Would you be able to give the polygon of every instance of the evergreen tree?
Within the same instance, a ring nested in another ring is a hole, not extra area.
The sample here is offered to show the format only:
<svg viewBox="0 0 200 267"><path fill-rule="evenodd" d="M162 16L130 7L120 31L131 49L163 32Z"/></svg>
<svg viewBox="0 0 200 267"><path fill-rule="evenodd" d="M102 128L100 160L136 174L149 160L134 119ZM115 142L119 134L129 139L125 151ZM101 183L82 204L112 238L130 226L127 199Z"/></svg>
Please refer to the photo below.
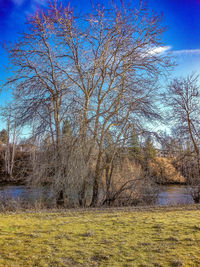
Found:
<svg viewBox="0 0 200 267"><path fill-rule="evenodd" d="M72 135L72 129L70 124L68 120L66 119L63 124L62 131L62 136L63 138L67 137L71 137Z"/></svg>
<svg viewBox="0 0 200 267"><path fill-rule="evenodd" d="M44 140L44 146L46 146L46 147L51 145L52 144L52 140L50 135L48 132Z"/></svg>
<svg viewBox="0 0 200 267"><path fill-rule="evenodd" d="M134 158L140 160L142 159L142 156L141 147L139 143L137 131L134 128L132 134L132 136L131 137L129 154Z"/></svg>
<svg viewBox="0 0 200 267"><path fill-rule="evenodd" d="M4 128L1 132L0 130L0 142L1 142L5 144L7 143L8 133Z"/></svg>
<svg viewBox="0 0 200 267"><path fill-rule="evenodd" d="M148 137L145 143L144 148L144 156L147 161L149 161L155 159L156 155L157 157L157 152L154 146L153 145L150 137Z"/></svg>

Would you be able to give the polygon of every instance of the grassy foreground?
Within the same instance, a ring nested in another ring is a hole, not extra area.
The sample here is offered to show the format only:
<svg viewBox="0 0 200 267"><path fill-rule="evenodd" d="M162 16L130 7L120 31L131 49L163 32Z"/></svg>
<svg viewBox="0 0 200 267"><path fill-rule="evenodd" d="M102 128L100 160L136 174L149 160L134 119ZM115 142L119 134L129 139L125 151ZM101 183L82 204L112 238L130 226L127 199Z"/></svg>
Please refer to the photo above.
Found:
<svg viewBox="0 0 200 267"><path fill-rule="evenodd" d="M183 266L200 266L200 206L191 206L187 207L136 209L115 209L80 211L72 211L52 212L0 214L0 266L112 266Z"/></svg>

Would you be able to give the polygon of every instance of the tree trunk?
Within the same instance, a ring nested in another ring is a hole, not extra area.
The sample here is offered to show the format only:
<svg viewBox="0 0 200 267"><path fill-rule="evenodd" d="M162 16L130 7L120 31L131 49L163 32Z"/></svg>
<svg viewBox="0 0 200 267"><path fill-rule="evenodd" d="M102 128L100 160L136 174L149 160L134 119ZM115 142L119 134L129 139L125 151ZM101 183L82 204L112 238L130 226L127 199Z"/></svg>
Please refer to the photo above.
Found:
<svg viewBox="0 0 200 267"><path fill-rule="evenodd" d="M102 154L100 151L99 153L96 165L95 174L93 184L93 194L91 204L92 207L94 207L98 205L99 188L99 184L101 179L101 166Z"/></svg>

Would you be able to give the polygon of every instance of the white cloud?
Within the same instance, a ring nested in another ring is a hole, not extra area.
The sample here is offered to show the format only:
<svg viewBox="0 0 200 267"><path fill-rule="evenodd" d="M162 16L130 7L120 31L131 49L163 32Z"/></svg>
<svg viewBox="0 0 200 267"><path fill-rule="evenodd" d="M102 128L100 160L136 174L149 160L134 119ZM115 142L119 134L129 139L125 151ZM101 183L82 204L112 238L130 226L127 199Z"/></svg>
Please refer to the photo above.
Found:
<svg viewBox="0 0 200 267"><path fill-rule="evenodd" d="M150 48L147 50L147 54L151 55L162 54L166 52L169 52L173 54L178 56L179 55L200 55L200 49L190 49L176 50L172 50L172 46L165 46L161 47L158 47Z"/></svg>
<svg viewBox="0 0 200 267"><path fill-rule="evenodd" d="M172 50L172 46L162 46L164 47L159 47L149 48L147 51L148 54L151 55L162 54L166 52L169 52L173 54L178 56L181 55L200 55L200 49L190 49L176 50Z"/></svg>
<svg viewBox="0 0 200 267"><path fill-rule="evenodd" d="M172 53L176 55L199 55L200 53L200 49L186 49L184 50L173 50Z"/></svg>
<svg viewBox="0 0 200 267"><path fill-rule="evenodd" d="M170 50L171 48L171 46L165 46L161 47L157 47L151 48L146 52L150 55L162 54Z"/></svg>

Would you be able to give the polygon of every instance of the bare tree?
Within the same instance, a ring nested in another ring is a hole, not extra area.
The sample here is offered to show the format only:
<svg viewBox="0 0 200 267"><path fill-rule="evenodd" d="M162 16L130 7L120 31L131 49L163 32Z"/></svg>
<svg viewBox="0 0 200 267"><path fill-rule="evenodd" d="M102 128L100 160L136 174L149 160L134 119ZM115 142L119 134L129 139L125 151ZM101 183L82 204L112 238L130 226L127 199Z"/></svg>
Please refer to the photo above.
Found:
<svg viewBox="0 0 200 267"><path fill-rule="evenodd" d="M199 121L198 117L200 108L199 103L200 94L199 90L198 81L198 76L192 75L186 78L176 79L171 83L168 90L167 99L167 103L171 108L173 113L171 117L173 118L173 122L178 133L187 139L189 137L192 143L194 151L199 161L199 155L200 151L199 150L200 132ZM200 174L200 164L198 163L199 176Z"/></svg>
<svg viewBox="0 0 200 267"><path fill-rule="evenodd" d="M59 52L52 23L49 16L43 12L37 12L36 14L28 18L27 22L29 29L26 33L23 34L20 40L13 45L10 45L8 49L9 55L12 63L16 68L13 76L9 78L7 82L4 86L10 87L14 87L13 91L15 102L15 108L17 116L15 119L18 125L26 125L34 122L35 135L43 134L47 130L51 135L55 149L58 153L60 143L61 133L61 125L70 102L65 99L70 89L66 79L60 70L62 67L62 61Z"/></svg>
<svg viewBox="0 0 200 267"><path fill-rule="evenodd" d="M169 62L167 57L154 52L155 47L163 45L160 38L164 29L161 25L162 18L155 14L149 14L147 8L141 4L140 9L127 9L124 5L120 7L112 6L108 9L99 5L95 8L91 14L80 19L72 18L69 23L68 14L64 9L55 10L56 17L54 18L62 24L58 27L59 35L63 37L63 44L67 50L65 57L70 63L70 67L65 71L68 77L80 93L81 97L81 108L83 112L80 128L80 132L84 141L88 135L92 137L93 142L98 148L98 153L96 163L94 181L92 205L97 206L99 186L105 165L103 162L104 148L103 144L108 132L112 132L116 149L119 145L127 128L132 120L138 122L145 118L153 119L159 117L155 110L153 99L157 88L156 84L156 80L163 69L167 67ZM91 156L87 154L87 159Z"/></svg>
<svg viewBox="0 0 200 267"><path fill-rule="evenodd" d="M200 142L199 111L200 113L200 91L198 83L198 75L193 74L185 78L176 79L170 84L166 98L168 106L170 106L171 110L172 121L174 124L174 130L176 130L176 135L178 135L182 141L183 148L184 148L179 161L184 162L184 166L183 171L188 181L193 187L191 192L194 199L196 203L200 201L200 152L199 148Z"/></svg>
<svg viewBox="0 0 200 267"><path fill-rule="evenodd" d="M39 11L28 19L29 29L15 45L8 50L13 64L16 68L15 76L8 80L7 85L15 85L15 94L20 115L17 121L21 124L30 123L33 119L37 125L37 133L50 132L54 145L57 165L55 175L60 182L59 162L62 162L61 154L61 127L66 118L73 122L75 132L78 140L82 139L81 153L87 167L95 162L93 178L93 193L91 205L96 206L99 201L99 189L102 182L102 174L105 169L112 165L113 159L118 150L129 136L126 134L132 123L141 128L148 122L161 118L155 105L158 92L158 77L170 67L169 56L159 53L157 48L163 45L161 36L165 29L162 25L162 17L148 10L141 0L139 8L113 3L105 7L99 4L93 8L91 13L80 16L69 6L58 5L55 0L45 11ZM105 149L104 144L109 131L113 136L112 156L105 162ZM83 191L86 186L83 182Z"/></svg>
<svg viewBox="0 0 200 267"><path fill-rule="evenodd" d="M4 158L5 164L5 171L9 178L13 178L13 170L15 162L15 156L16 148L17 138L19 134L19 129L17 129L16 124L17 123L13 120L14 114L13 116L12 110L10 106L9 106L2 108L1 112L2 114L1 115L2 119L6 122L7 129L3 131L5 133L2 140L4 141L5 149L5 154Z"/></svg>

